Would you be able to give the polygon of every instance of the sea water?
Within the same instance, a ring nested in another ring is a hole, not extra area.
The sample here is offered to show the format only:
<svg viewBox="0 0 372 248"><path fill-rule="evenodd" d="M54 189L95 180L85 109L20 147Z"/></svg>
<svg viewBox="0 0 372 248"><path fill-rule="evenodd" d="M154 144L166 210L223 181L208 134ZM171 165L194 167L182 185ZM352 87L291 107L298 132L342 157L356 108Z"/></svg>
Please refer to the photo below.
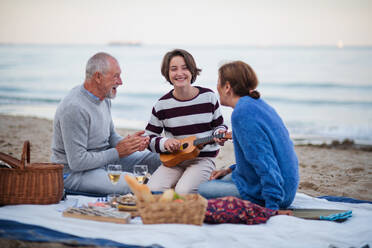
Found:
<svg viewBox="0 0 372 248"><path fill-rule="evenodd" d="M144 129L150 117L152 106L160 97L173 88L161 75L160 67L163 56L168 51L175 48L187 49L194 57L202 72L194 84L210 88L216 92L217 70L223 63L235 60L241 60L251 65L256 72L260 82L258 87L263 99L273 106L283 119L292 137L297 143L306 142L314 143L335 140L351 139L358 143L372 144L372 47L348 47L340 49L335 47L274 47L218 46L168 46L150 45L128 46L90 45L0 45L0 113L43 117L52 119L59 101L75 86L83 83L85 75L85 66L88 59L95 53L101 51L107 52L116 57L121 65L123 84L118 90L117 96L112 102L112 114L116 127ZM230 118L232 108L223 107L222 111L227 125L231 127Z"/></svg>

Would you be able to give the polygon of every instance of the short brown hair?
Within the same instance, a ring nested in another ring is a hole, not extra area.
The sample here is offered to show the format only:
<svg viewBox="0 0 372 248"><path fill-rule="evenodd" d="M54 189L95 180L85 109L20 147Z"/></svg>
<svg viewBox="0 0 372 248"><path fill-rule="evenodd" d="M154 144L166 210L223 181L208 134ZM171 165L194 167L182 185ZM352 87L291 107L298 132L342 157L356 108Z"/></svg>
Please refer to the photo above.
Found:
<svg viewBox="0 0 372 248"><path fill-rule="evenodd" d="M197 67L194 59L192 55L188 52L184 50L180 49L175 49L171 51L167 53L166 53L163 59L161 67L161 72L162 74L170 84L172 84L169 77L169 68L170 62L173 57L180 56L184 58L186 65L188 69L191 73L192 75L191 84L194 82L202 70L198 68Z"/></svg>
<svg viewBox="0 0 372 248"><path fill-rule="evenodd" d="M232 88L234 93L239 96L244 96L248 95L255 99L260 98L260 93L256 90L255 90L258 85L258 80L256 75L253 69L247 64L241 61L235 61L222 65L219 69L219 74L221 86L224 86L228 81Z"/></svg>

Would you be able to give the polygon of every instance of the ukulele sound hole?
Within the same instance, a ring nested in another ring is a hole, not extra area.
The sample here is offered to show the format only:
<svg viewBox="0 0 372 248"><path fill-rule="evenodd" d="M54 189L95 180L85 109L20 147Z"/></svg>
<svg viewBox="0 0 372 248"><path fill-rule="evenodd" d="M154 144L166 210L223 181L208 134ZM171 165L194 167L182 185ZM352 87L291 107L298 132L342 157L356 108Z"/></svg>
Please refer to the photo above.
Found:
<svg viewBox="0 0 372 248"><path fill-rule="evenodd" d="M188 147L188 143L183 143L185 144L182 144L181 150L183 150L187 148Z"/></svg>

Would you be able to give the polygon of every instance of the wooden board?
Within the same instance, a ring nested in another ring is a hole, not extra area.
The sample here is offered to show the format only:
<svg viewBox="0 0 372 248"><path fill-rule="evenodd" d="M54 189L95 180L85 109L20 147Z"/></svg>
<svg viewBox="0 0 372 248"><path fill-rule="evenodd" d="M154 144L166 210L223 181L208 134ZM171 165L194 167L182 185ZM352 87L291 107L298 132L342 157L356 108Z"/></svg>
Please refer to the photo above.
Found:
<svg viewBox="0 0 372 248"><path fill-rule="evenodd" d="M290 209L293 211L293 215L296 217L307 219L319 220L321 215L322 216L326 217L328 216L337 214L341 214L350 211L348 210L343 210L325 209Z"/></svg>
<svg viewBox="0 0 372 248"><path fill-rule="evenodd" d="M116 210L108 209L103 209L88 207L84 207L80 208L69 208L63 212L63 216L66 217L82 219L89 220L105 222L109 222L121 224L125 224L129 223L131 218L131 214L127 212L120 212Z"/></svg>

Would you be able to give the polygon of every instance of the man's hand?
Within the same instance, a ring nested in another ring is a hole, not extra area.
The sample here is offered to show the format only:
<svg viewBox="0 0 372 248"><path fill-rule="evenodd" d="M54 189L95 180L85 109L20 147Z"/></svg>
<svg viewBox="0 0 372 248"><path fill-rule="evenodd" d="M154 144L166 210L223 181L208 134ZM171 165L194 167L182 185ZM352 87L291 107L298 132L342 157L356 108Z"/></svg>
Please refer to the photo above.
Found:
<svg viewBox="0 0 372 248"><path fill-rule="evenodd" d="M150 142L150 137L148 136L144 136L142 135L146 132L144 131L140 131L136 132L133 136L137 136L143 139L142 147L141 145L139 151L141 151L145 150L148 146Z"/></svg>
<svg viewBox="0 0 372 248"><path fill-rule="evenodd" d="M181 143L179 140L171 138L170 138L165 141L164 146L167 151L172 152L176 151L180 149Z"/></svg>
<svg viewBox="0 0 372 248"><path fill-rule="evenodd" d="M147 135L146 137L142 136L144 133L144 131L139 131L132 135L129 135L118 143L115 148L117 149L120 158L123 157L127 156L137 151L142 151L147 148L147 147L149 143L149 138Z"/></svg>
<svg viewBox="0 0 372 248"><path fill-rule="evenodd" d="M229 168L226 169L216 170L211 173L210 180L219 179L223 177L232 172L233 171Z"/></svg>

